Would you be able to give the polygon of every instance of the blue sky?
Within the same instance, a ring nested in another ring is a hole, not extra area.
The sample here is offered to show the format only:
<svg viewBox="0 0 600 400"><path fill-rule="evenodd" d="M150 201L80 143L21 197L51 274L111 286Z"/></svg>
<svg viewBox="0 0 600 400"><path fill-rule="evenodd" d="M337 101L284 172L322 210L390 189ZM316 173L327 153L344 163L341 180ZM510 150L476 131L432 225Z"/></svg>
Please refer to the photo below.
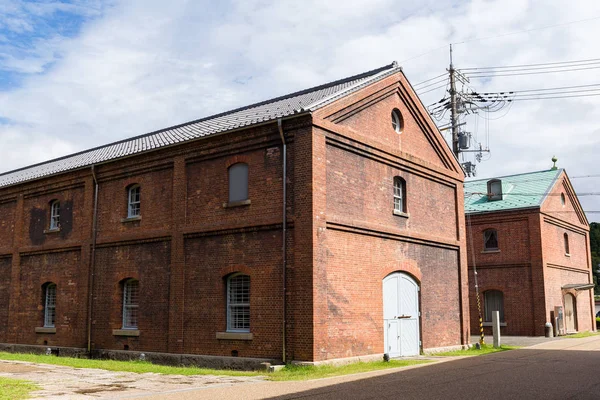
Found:
<svg viewBox="0 0 600 400"><path fill-rule="evenodd" d="M0 171L5 171L205 116L379 67L397 59L413 84L444 73L448 63L448 43L466 42L455 46L455 63L458 68L567 61L600 57L597 40L600 35L599 20L504 36L504 34L600 16L600 2L593 0L572 0L566 8L563 0L429 0L417 1L379 0L282 1L256 0L197 1L183 0L112 0L32 1L0 0ZM554 153L572 177L595 172L600 141L600 97L514 104L506 116L489 122L491 157L477 166L480 178L549 168ZM492 79L473 83L480 92L598 83L596 70L581 73ZM581 179L573 182L579 192L593 192L599 180ZM486 121L479 117L468 121L467 128L484 136ZM444 94L442 89L423 95L425 105L438 100ZM581 198L585 208L600 210L600 203L592 197Z"/></svg>

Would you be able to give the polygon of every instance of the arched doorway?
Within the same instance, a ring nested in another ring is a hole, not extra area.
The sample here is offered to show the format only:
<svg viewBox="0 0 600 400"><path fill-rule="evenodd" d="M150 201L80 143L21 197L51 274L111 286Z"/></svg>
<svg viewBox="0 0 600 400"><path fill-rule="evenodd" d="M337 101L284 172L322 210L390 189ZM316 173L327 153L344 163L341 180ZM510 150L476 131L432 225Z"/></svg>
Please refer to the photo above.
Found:
<svg viewBox="0 0 600 400"><path fill-rule="evenodd" d="M386 277L383 281L384 336L384 352L389 354L391 357L404 356L413 356L420 354L420 332L419 291L419 287L415 280L405 273L396 272Z"/></svg>
<svg viewBox="0 0 600 400"><path fill-rule="evenodd" d="M576 302L575 298L572 294L568 293L564 295L564 312L565 326L567 333L577 332L577 321Z"/></svg>

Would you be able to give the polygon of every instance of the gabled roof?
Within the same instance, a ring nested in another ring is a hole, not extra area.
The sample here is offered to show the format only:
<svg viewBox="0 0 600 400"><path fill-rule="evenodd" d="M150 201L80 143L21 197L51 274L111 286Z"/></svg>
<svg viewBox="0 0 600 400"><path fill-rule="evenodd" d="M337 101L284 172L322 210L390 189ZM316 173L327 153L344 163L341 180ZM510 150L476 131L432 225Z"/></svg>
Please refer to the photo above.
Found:
<svg viewBox="0 0 600 400"><path fill-rule="evenodd" d="M105 145L56 159L0 174L0 188L105 162L204 137L267 122L280 118L312 112L338 99L348 95L368 85L400 71L400 67L395 62L377 69L336 81L219 114Z"/></svg>
<svg viewBox="0 0 600 400"><path fill-rule="evenodd" d="M465 203L465 214L499 211L503 211L526 208L540 207L549 192L563 170L564 169L558 169L554 170L550 170L512 175L502 177L469 181L464 183ZM499 179L502 183L503 198L500 200L489 201L487 197L487 182L492 179Z"/></svg>

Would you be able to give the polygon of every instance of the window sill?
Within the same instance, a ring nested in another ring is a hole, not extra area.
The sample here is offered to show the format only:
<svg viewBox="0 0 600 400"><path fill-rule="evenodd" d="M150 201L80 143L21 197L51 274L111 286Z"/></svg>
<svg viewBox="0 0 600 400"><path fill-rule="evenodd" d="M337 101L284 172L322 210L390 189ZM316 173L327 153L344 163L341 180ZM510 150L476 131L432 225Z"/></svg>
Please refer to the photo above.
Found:
<svg viewBox="0 0 600 400"><path fill-rule="evenodd" d="M405 218L409 218L409 214L401 211L395 210L393 210L393 215L399 216Z"/></svg>
<svg viewBox="0 0 600 400"><path fill-rule="evenodd" d="M135 337L139 337L141 332L137 329L116 329L112 331L113 336L120 336Z"/></svg>
<svg viewBox="0 0 600 400"><path fill-rule="evenodd" d="M481 251L482 254L489 253L499 253L502 251L498 249L494 249L496 250L485 250Z"/></svg>
<svg viewBox="0 0 600 400"><path fill-rule="evenodd" d="M36 327L35 329L35 333L54 334L56 333L56 328L54 327Z"/></svg>
<svg viewBox="0 0 600 400"><path fill-rule="evenodd" d="M223 203L223 208L230 208L235 207L246 206L251 204L251 200L248 199L246 200L237 201L233 202Z"/></svg>
<svg viewBox="0 0 600 400"><path fill-rule="evenodd" d="M55 228L49 229L43 231L44 234L48 234L59 233L61 231L60 226L59 228Z"/></svg>
<svg viewBox="0 0 600 400"><path fill-rule="evenodd" d="M252 340L253 338L253 334L249 332L217 332L216 335L216 339L225 340Z"/></svg>
<svg viewBox="0 0 600 400"><path fill-rule="evenodd" d="M567 257L571 257L571 255L569 253L565 253L566 258Z"/></svg>
<svg viewBox="0 0 600 400"><path fill-rule="evenodd" d="M121 222L124 223L136 221L139 221L143 218L140 216L135 216L133 217L129 217L121 219Z"/></svg>
<svg viewBox="0 0 600 400"><path fill-rule="evenodd" d="M483 322L483 326L488 327L492 327L493 325L493 323L491 322ZM500 322L500 327L505 327L507 326L506 322Z"/></svg>

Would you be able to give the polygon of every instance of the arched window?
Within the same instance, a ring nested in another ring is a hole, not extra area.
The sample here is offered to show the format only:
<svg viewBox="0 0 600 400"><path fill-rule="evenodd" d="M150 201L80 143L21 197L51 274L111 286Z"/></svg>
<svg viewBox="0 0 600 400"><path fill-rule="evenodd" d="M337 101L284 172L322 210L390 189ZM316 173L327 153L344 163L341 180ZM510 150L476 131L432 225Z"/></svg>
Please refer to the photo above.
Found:
<svg viewBox="0 0 600 400"><path fill-rule="evenodd" d="M565 232L563 236L564 238L564 242L565 254L568 255L570 254L569 247L569 240L567 232L566 234Z"/></svg>
<svg viewBox="0 0 600 400"><path fill-rule="evenodd" d="M50 203L50 224L49 229L52 230L59 229L60 227L60 202L57 200L55 200Z"/></svg>
<svg viewBox="0 0 600 400"><path fill-rule="evenodd" d="M141 214L141 190L140 185L135 184L129 187L128 192L128 218L139 217Z"/></svg>
<svg viewBox="0 0 600 400"><path fill-rule="evenodd" d="M400 134L403 130L404 124L403 118L399 110L398 109L394 109L391 114L392 120L392 126L395 131L396 132Z"/></svg>
<svg viewBox="0 0 600 400"><path fill-rule="evenodd" d="M227 279L227 331L236 332L250 332L250 278L248 275L240 274L234 274Z"/></svg>
<svg viewBox="0 0 600 400"><path fill-rule="evenodd" d="M564 193L561 193L560 197L561 201L561 205L564 207L566 203L566 201Z"/></svg>
<svg viewBox="0 0 600 400"><path fill-rule="evenodd" d="M122 329L138 329L138 318L139 296L139 281L134 279L127 279L123 285L123 312L122 310L123 318Z"/></svg>
<svg viewBox="0 0 600 400"><path fill-rule="evenodd" d="M502 184L501 180L497 179L492 179L487 182L488 200L489 201L503 200L502 188Z"/></svg>
<svg viewBox="0 0 600 400"><path fill-rule="evenodd" d="M43 286L44 296L44 327L55 328L56 304L56 284L52 283L48 283Z"/></svg>
<svg viewBox="0 0 600 400"><path fill-rule="evenodd" d="M393 193L394 205L394 213L406 213L406 183L404 179L398 176L394 177L393 185L394 187Z"/></svg>
<svg viewBox="0 0 600 400"><path fill-rule="evenodd" d="M484 236L484 250L488 251L491 250L498 250L499 246L498 245L498 238L497 231L494 229L488 229L483 232Z"/></svg>
<svg viewBox="0 0 600 400"><path fill-rule="evenodd" d="M244 163L237 163L230 166L228 171L229 175L229 203L241 201L248 200L248 165Z"/></svg>
<svg viewBox="0 0 600 400"><path fill-rule="evenodd" d="M500 322L505 322L504 315L503 292L496 290L489 290L484 292L484 322L492 322L492 313L499 310Z"/></svg>

